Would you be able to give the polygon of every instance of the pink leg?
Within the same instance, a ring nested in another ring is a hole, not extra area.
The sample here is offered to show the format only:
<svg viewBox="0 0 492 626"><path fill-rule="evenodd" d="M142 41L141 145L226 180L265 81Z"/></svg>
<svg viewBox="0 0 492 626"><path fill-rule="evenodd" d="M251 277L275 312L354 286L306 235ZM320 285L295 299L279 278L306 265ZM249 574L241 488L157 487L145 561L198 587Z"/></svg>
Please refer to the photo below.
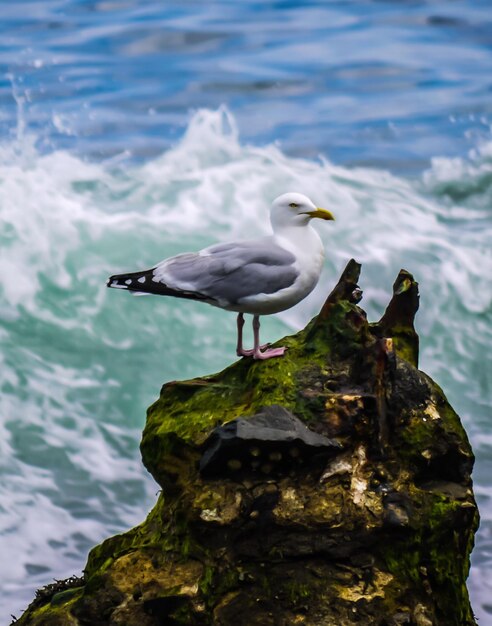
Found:
<svg viewBox="0 0 492 626"><path fill-rule="evenodd" d="M254 343L254 347L253 358L256 360L264 360L275 357L283 356L286 350L285 347L276 348L272 349L265 349L262 353L261 348L264 346L260 346L259 335L260 323L258 315L254 315L253 320Z"/></svg>
<svg viewBox="0 0 492 626"><path fill-rule="evenodd" d="M244 351L242 343L243 339L243 334L242 332L244 324L244 318L243 313L239 313L237 317L237 345L236 352L237 356L250 356L250 354L244 354L250 351Z"/></svg>
<svg viewBox="0 0 492 626"><path fill-rule="evenodd" d="M237 356L243 356L248 357L254 355L254 349L243 349L243 334L242 332L244 324L244 317L243 313L239 313L237 317L237 345L236 352ZM264 349L267 348L269 344L260 345L260 349Z"/></svg>

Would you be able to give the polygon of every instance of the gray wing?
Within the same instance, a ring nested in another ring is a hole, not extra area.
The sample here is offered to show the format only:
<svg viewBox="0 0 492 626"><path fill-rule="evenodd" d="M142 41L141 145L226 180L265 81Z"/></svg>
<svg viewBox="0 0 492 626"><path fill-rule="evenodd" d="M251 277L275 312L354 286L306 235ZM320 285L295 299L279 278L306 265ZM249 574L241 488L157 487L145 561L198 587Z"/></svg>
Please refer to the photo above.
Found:
<svg viewBox="0 0 492 626"><path fill-rule="evenodd" d="M295 265L296 258L292 253L279 246L272 237L258 240L219 244L197 253L182 254L164 261L155 268L152 280L162 283L174 289L197 292L215 300L223 306L236 304L246 297L262 293L274 293L292 285L299 275Z"/></svg>

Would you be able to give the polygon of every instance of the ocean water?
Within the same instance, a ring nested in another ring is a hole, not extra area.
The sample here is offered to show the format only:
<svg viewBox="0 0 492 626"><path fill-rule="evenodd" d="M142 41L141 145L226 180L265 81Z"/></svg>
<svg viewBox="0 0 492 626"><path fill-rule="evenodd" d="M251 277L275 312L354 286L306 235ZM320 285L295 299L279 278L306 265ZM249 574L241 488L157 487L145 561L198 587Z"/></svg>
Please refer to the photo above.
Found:
<svg viewBox="0 0 492 626"><path fill-rule="evenodd" d="M421 339L421 367L442 386L465 424L477 457L473 483L482 516L469 583L474 610L482 626L492 626L492 97L492 14L489 1L333 1L159 2L152 0L27 0L0 3L0 548L0 615L20 615L39 586L80 572L90 548L104 538L140 522L154 502L158 487L141 465L138 447L146 410L165 381L214 372L234 361L235 315L196 303L154 298L135 298L104 287L108 274L150 266L166 256L229 239L268 232L268 206L275 196L287 190L301 191L335 213L337 222L316 225L327 247L326 265L317 290L298 306L278 316L262 319L263 339L274 340L303 326L316 312L350 257L362 262L363 308L377 321L389 299L392 283L401 266L412 272L420 283L421 305L416 322Z"/></svg>

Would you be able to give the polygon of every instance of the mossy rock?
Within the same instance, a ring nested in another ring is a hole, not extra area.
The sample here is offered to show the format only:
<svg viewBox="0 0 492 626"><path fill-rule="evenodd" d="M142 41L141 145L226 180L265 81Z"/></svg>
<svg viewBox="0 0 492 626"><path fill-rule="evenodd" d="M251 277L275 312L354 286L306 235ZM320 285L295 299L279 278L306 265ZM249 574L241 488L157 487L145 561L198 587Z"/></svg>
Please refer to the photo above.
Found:
<svg viewBox="0 0 492 626"><path fill-rule="evenodd" d="M357 303L361 296L357 284L360 266L352 260L318 316L301 332L280 342L288 347L286 357L262 361L242 359L220 373L189 381L166 383L157 402L150 407L141 445L143 461L163 490L144 523L95 547L89 555L82 586L32 604L17 624L38 626L45 624L152 626L167 624L234 626L303 624L311 626L367 625L470 626L475 624L465 585L478 517L470 479L474 456L459 419L439 387L417 368L418 340L412 322L418 306L418 287L412 276L402 270L395 284L393 298L380 323L370 325ZM283 441L280 449L275 438L244 442L245 451L233 446L221 469L208 476L200 470L200 461L215 433L224 433L223 424L265 413L265 406L294 416L313 433L312 442L334 442L324 455L299 454L299 441Z"/></svg>

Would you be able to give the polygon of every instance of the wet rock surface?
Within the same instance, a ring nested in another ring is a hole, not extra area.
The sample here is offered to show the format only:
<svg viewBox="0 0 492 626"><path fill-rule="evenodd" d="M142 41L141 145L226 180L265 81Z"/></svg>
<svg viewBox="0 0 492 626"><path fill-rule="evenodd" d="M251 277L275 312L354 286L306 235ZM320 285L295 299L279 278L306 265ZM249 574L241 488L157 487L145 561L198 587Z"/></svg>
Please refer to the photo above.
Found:
<svg viewBox="0 0 492 626"><path fill-rule="evenodd" d="M466 588L469 558L479 518L471 485L473 455L460 421L436 383L418 369L418 338L412 322L418 307L418 286L409 272L400 271L387 312L379 322L370 325L359 305L359 265L351 260L319 314L301 333L281 340L289 348L285 357L262 362L243 359L215 376L165 384L159 399L149 410L141 446L143 462L163 489L155 506L141 526L107 540L90 552L83 580L40 596L17 623L21 625L157 626L162 624L209 625L267 625L350 626L354 625L475 626Z"/></svg>
<svg viewBox="0 0 492 626"><path fill-rule="evenodd" d="M228 478L241 478L246 474L282 475L298 470L301 465L306 464L313 466L324 462L329 457L341 451L342 447L338 441L319 434L309 429L287 409L278 405L261 408L259 413L247 418L239 418L214 429L203 446L204 451L200 460L200 469L202 476L214 476Z"/></svg>

